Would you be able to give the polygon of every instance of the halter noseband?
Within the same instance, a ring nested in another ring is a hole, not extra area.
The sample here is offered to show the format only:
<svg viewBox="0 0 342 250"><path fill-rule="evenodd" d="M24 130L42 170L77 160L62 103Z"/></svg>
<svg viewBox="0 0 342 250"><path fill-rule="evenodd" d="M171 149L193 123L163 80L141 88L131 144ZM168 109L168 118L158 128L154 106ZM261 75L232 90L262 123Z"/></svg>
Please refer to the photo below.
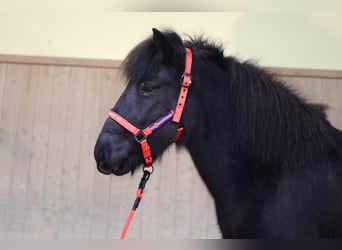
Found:
<svg viewBox="0 0 342 250"><path fill-rule="evenodd" d="M133 135L136 141L140 144L145 163L145 167L143 168L148 168L152 167L153 159L151 154L151 150L147 140L148 136L152 134L155 130L163 125L167 122L171 120L176 123L180 123L180 122L189 88L191 84L192 53L191 49L185 48L186 55L185 64L185 68L181 78L182 85L175 110L175 111L172 110L144 129L139 129L137 128L120 115L114 111L109 111L109 117L128 131ZM175 142L178 141L183 131L182 127L178 129L175 138Z"/></svg>
<svg viewBox="0 0 342 250"><path fill-rule="evenodd" d="M141 148L145 163L145 168L153 167L152 166L153 161L149 144L148 145L147 137L150 135L157 129L163 125L168 121L171 120L174 115L174 111L172 109L170 112L160 118L144 129L139 129L137 128L121 116L115 112L114 111L110 111L109 116L111 119L119 124L127 130L132 134L133 134L135 139L141 146Z"/></svg>

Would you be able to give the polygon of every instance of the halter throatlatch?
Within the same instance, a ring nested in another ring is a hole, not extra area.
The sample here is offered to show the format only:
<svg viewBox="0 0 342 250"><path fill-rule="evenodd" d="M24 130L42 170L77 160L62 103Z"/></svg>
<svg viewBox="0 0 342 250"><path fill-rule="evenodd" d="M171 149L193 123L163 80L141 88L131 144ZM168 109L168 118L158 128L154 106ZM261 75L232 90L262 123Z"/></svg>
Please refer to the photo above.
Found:
<svg viewBox="0 0 342 250"><path fill-rule="evenodd" d="M186 55L185 64L185 69L182 75L181 80L181 88L176 107L174 111L172 110L144 129L140 129L136 127L120 115L114 111L109 111L109 117L128 131L133 135L136 141L140 144L142 153L144 160L143 176L141 179L136 195L136 199L122 231L120 239L124 239L131 221L140 202L143 195L143 191L148 180L153 172L153 160L150 146L147 139L155 130L159 128L167 122L171 120L175 123L180 123L188 92L191 82L192 53L191 49L185 48ZM183 127L179 127L177 131L175 138L175 142L178 141L183 131Z"/></svg>

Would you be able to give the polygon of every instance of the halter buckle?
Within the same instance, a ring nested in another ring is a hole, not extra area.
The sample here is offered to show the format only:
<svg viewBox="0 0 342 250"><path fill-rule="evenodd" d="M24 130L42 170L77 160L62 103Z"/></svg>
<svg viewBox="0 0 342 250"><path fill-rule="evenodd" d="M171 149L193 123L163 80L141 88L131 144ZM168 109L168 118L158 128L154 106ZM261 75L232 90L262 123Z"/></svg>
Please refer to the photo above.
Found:
<svg viewBox="0 0 342 250"><path fill-rule="evenodd" d="M181 76L180 81L180 85L184 87L188 88L190 87L192 82L192 78L190 73L184 72ZM188 81L184 80L187 78L188 78Z"/></svg>

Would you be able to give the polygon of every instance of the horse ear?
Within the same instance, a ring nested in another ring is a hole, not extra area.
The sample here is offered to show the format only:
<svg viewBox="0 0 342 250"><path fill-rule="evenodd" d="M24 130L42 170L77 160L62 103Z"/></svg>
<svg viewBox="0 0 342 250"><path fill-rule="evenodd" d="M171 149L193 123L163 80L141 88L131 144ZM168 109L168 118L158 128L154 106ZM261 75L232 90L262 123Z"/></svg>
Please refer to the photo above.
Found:
<svg viewBox="0 0 342 250"><path fill-rule="evenodd" d="M162 46L165 42L165 37L158 29L154 28L152 28L153 36L153 40L154 44L158 46Z"/></svg>
<svg viewBox="0 0 342 250"><path fill-rule="evenodd" d="M153 41L155 45L161 54L163 59L164 64L169 64L178 63L178 59L183 56L178 52L182 53L184 49L183 47L183 43L180 37L174 32L169 32L163 33L158 30L159 29L153 28L152 27L153 35Z"/></svg>

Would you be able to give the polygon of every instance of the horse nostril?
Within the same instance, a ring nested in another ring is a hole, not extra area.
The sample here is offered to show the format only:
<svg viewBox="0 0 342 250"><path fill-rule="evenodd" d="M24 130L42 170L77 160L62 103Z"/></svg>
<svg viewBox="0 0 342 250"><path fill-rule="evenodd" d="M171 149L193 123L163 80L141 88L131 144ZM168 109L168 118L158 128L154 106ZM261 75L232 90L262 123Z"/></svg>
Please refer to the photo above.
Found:
<svg viewBox="0 0 342 250"><path fill-rule="evenodd" d="M99 161L102 162L103 162L105 158L105 154L104 151L101 150L99 153Z"/></svg>

